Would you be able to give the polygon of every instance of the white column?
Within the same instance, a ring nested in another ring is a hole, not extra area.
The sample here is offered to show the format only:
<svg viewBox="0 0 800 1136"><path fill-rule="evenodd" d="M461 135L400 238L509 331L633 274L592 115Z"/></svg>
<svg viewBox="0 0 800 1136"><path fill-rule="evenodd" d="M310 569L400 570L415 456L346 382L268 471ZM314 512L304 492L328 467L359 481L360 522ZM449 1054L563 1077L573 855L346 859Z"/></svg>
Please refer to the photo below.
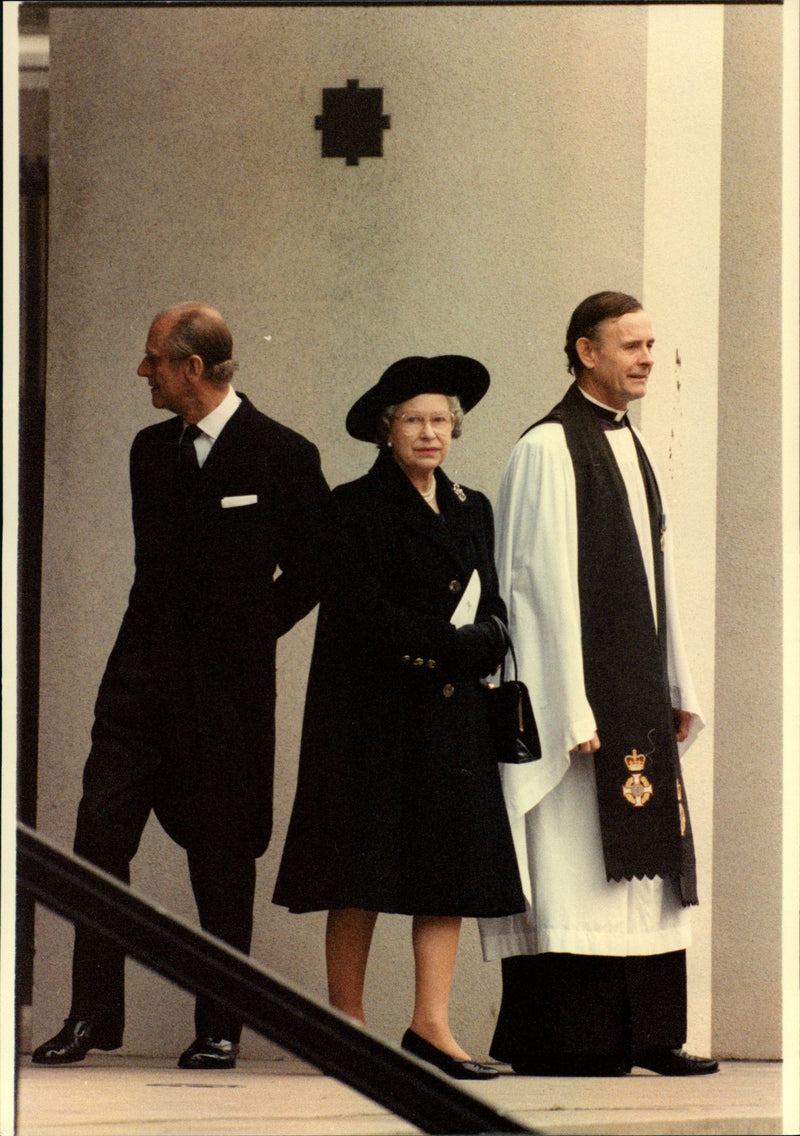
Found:
<svg viewBox="0 0 800 1136"><path fill-rule="evenodd" d="M693 675L709 725L686 756L684 767L698 859L701 907L693 912L693 944L689 954L689 1050L707 1054L711 1037L711 931L715 587L716 455L720 222L720 146L723 64L723 9L718 6L651 6L648 13L646 176L645 186L643 303L654 324L656 365L641 412L643 432L654 447L672 513L681 614Z"/></svg>

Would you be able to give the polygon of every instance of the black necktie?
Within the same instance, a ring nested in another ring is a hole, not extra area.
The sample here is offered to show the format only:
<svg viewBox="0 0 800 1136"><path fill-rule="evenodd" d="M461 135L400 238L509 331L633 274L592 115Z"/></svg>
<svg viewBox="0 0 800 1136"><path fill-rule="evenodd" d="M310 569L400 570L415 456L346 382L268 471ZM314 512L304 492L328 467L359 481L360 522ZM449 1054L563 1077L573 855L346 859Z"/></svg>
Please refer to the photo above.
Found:
<svg viewBox="0 0 800 1136"><path fill-rule="evenodd" d="M202 432L196 424L187 424L184 429L180 441L178 466L182 475L191 476L199 471L199 466L194 441Z"/></svg>

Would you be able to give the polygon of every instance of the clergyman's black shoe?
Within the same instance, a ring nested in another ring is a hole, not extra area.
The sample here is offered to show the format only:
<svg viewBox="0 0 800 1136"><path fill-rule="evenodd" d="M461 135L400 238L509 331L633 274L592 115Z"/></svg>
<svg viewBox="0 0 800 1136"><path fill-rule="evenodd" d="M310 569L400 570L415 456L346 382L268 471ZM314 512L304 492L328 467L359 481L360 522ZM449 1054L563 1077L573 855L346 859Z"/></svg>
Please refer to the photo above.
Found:
<svg viewBox="0 0 800 1136"><path fill-rule="evenodd" d="M205 1036L195 1038L191 1045L180 1055L177 1067L187 1069L234 1069L240 1045L228 1040Z"/></svg>
<svg viewBox="0 0 800 1136"><path fill-rule="evenodd" d="M456 1059L442 1051L409 1029L404 1035L401 1044L402 1048L433 1065L455 1079L476 1080L487 1080L499 1076L499 1072L496 1068L469 1060Z"/></svg>
<svg viewBox="0 0 800 1136"><path fill-rule="evenodd" d="M67 1064L82 1061L90 1049L113 1050L122 1046L122 1029L97 1020L67 1018L59 1033L35 1049L32 1055L32 1063L54 1065Z"/></svg>
<svg viewBox="0 0 800 1136"><path fill-rule="evenodd" d="M665 1076L685 1076L700 1075L716 1073L719 1068L718 1062L713 1059L694 1056L679 1048L671 1049L667 1048L646 1051L635 1055L633 1059L633 1064Z"/></svg>

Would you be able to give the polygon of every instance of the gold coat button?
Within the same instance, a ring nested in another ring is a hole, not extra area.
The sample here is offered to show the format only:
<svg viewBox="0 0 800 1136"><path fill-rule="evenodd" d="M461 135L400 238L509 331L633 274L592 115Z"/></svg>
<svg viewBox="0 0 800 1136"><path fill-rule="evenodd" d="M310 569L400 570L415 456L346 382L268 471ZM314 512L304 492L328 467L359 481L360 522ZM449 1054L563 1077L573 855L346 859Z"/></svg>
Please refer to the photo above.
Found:
<svg viewBox="0 0 800 1136"><path fill-rule="evenodd" d="M425 661L421 658L415 658L413 664L414 666L418 667L423 666L424 662Z"/></svg>
<svg viewBox="0 0 800 1136"><path fill-rule="evenodd" d="M450 593L454 594L458 594L461 590L462 585L458 579L452 579L449 584L449 589Z"/></svg>
<svg viewBox="0 0 800 1136"><path fill-rule="evenodd" d="M443 688L442 693L445 698L449 698L453 696L454 690L454 685L447 683Z"/></svg>
<svg viewBox="0 0 800 1136"><path fill-rule="evenodd" d="M426 661L425 665L427 669L434 669L436 665L435 660L430 659Z"/></svg>
<svg viewBox="0 0 800 1136"><path fill-rule="evenodd" d="M410 655L406 655L402 656L401 661L404 664L408 664L411 660Z"/></svg>

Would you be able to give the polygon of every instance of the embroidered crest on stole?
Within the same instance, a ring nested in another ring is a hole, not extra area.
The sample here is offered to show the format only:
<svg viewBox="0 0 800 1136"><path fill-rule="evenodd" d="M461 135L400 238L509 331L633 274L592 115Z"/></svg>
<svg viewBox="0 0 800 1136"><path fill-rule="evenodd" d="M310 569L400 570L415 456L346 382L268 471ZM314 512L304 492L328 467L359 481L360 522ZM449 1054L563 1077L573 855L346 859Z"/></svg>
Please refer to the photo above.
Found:
<svg viewBox="0 0 800 1136"><path fill-rule="evenodd" d="M643 807L653 795L654 791L652 784L642 772L646 762L646 756L637 752L635 747L632 752L625 757L624 761L631 775L622 787L622 792L626 800L635 807Z"/></svg>

